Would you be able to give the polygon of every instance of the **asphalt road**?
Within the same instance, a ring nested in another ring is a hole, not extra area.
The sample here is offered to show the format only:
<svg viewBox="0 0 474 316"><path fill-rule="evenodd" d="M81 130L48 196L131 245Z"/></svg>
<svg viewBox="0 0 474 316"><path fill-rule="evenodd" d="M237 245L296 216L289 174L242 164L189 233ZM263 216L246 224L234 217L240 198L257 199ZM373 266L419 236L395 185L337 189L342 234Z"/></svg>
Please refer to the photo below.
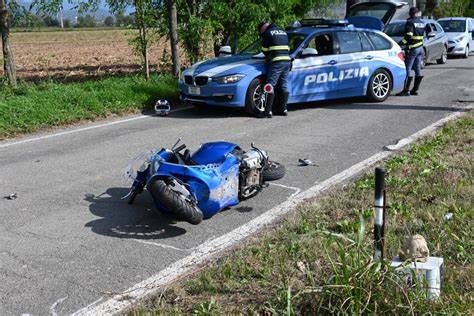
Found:
<svg viewBox="0 0 474 316"><path fill-rule="evenodd" d="M425 69L425 79L419 97L392 97L382 104L372 104L357 100L320 103L292 107L289 117L261 120L247 117L238 111L227 109L200 113L192 109L177 112L166 118L151 117L30 142L0 147L0 195L19 194L16 200L0 199L0 315L18 315L24 313L39 315L71 313L99 299L124 290L139 282L189 254L195 246L240 226L287 199L295 189L271 185L259 195L196 226L173 222L152 212L152 200L146 192L137 198L135 205L130 206L119 199L128 191L121 179L122 171L132 158L148 147L170 146L180 136L191 149L203 142L221 140L236 142L246 148L253 142L268 151L272 159L283 162L287 167L287 176L278 182L286 186L305 189L380 151L386 145L408 136L460 108L459 98L471 98L474 87L474 56L467 60L451 58L446 66L432 65ZM298 167L298 158L310 158L318 166Z"/></svg>

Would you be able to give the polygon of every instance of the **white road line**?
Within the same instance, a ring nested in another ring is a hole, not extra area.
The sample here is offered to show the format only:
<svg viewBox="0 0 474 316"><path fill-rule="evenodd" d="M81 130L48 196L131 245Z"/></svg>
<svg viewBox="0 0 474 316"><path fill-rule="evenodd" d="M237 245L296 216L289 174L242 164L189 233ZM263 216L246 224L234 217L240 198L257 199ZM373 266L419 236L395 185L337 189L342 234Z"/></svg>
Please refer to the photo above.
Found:
<svg viewBox="0 0 474 316"><path fill-rule="evenodd" d="M82 132L95 129L111 126L144 119L149 118L153 118L153 115L141 115L125 119L119 120L91 126L69 130L52 134L49 134L41 136L3 143L0 143L0 149L12 146L17 145L33 142L66 135ZM183 111L193 107L189 106L178 109L172 110L171 113Z"/></svg>
<svg viewBox="0 0 474 316"><path fill-rule="evenodd" d="M300 193L302 190L301 188L289 186L278 183L273 182L269 182L270 185L275 186L276 186L288 189L295 191L295 192L290 195L290 198Z"/></svg>
<svg viewBox="0 0 474 316"><path fill-rule="evenodd" d="M104 297L100 297L100 298L83 308L79 310L72 314L70 315L73 316L77 315L77 313L81 313L84 310L91 308L97 304L104 299L102 298Z"/></svg>
<svg viewBox="0 0 474 316"><path fill-rule="evenodd" d="M123 311L130 307L141 299L156 292L158 288L171 282L184 274L191 272L196 266L204 263L212 258L224 250L243 240L277 219L295 209L297 205L307 199L316 197L327 190L352 178L359 175L369 167L392 154L392 151L382 151L363 161L358 163L347 169L299 194L289 198L288 200L264 213L258 217L226 234L204 243L197 247L195 251L188 256L180 260L175 262L155 275L139 283L128 289L121 294L116 295L99 305L89 308L82 309L74 314L77 316L82 315L112 315ZM429 134L445 123L458 117L465 112L455 112L450 115L440 120L407 138L412 142L421 137ZM406 145L411 142L402 142Z"/></svg>
<svg viewBox="0 0 474 316"><path fill-rule="evenodd" d="M59 314L56 311L56 307L61 303L69 297L67 296L64 297L59 299L52 304L50 308L50 312L52 316L56 316Z"/></svg>
<svg viewBox="0 0 474 316"><path fill-rule="evenodd" d="M144 244L151 245L167 249L171 249L184 252L190 252L196 249L196 247L186 249L182 248L180 248L165 244L153 242L145 240L135 239L131 239L131 240Z"/></svg>

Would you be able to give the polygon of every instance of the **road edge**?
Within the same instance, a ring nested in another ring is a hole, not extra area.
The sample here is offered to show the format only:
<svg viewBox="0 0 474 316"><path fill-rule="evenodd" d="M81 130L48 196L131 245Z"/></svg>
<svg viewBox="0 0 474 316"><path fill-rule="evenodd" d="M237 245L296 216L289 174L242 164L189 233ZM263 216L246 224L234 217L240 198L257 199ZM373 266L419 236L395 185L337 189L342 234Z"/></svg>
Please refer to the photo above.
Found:
<svg viewBox="0 0 474 316"><path fill-rule="evenodd" d="M393 145L387 146L380 152L319 183L300 193L289 197L286 201L272 208L258 217L226 234L203 244L188 256L172 264L151 277L133 286L120 294L115 295L102 303L99 300L73 313L74 316L93 315L114 315L125 311L141 300L155 293L159 288L176 280L181 276L190 272L197 266L204 264L224 251L242 241L295 209L298 205L306 200L318 197L330 189L345 183L363 174L368 168L418 140L434 133L448 122L458 118L472 109L472 105L468 105L461 111L455 112L435 122Z"/></svg>

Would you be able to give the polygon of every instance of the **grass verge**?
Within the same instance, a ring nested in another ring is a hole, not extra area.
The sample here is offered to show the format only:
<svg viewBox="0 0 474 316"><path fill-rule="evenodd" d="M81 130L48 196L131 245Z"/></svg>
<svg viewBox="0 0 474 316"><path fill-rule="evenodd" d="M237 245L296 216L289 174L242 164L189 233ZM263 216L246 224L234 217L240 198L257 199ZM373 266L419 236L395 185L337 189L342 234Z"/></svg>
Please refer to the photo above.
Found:
<svg viewBox="0 0 474 316"><path fill-rule="evenodd" d="M146 82L140 75L123 77L113 77L69 84L62 84L54 82L48 82L37 84L22 83L15 89L0 86L0 139L11 137L18 134L34 131L43 128L88 120L94 120L115 114L117 115L134 112L143 109L150 108L154 100L161 98L176 101L178 96L177 80L168 75L156 75Z"/></svg>
<svg viewBox="0 0 474 316"><path fill-rule="evenodd" d="M469 113L462 118L447 125L434 136L385 161L387 176L388 221L386 234L387 258L395 257L406 235L421 234L426 238L432 255L445 258L445 274L441 300L428 303L421 283L410 289L396 272L372 261L372 212L374 179L371 174L339 191L333 192L322 199L304 203L279 226L256 237L226 256L213 262L198 273L188 279L172 285L133 310L130 314L193 314L197 315L220 314L327 314L331 313L354 314L409 314L440 313L446 314L471 313L473 274L472 264L473 244L473 147L473 115ZM450 220L444 217L449 213L454 214Z"/></svg>

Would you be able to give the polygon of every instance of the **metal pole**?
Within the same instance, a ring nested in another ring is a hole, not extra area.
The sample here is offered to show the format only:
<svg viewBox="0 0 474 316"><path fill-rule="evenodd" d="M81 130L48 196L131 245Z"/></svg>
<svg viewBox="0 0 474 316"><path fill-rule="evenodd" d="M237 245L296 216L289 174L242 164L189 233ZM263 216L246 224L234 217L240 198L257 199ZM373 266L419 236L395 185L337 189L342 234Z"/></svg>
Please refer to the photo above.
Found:
<svg viewBox="0 0 474 316"><path fill-rule="evenodd" d="M385 169L379 167L375 169L375 185L374 208L374 214L375 212L374 221L374 245L375 247L374 260L381 261L383 257L383 237L384 209L384 191Z"/></svg>

